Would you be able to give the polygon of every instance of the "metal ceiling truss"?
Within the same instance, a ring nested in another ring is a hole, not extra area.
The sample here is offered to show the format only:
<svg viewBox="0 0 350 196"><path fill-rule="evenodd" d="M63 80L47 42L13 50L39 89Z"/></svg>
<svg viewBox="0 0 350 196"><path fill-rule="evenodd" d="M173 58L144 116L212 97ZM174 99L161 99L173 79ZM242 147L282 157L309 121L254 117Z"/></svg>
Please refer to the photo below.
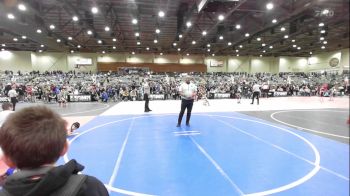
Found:
<svg viewBox="0 0 350 196"><path fill-rule="evenodd" d="M66 52L70 50L85 52L133 52L142 53L187 54L185 53L208 55L214 53L218 55L231 55L236 54L235 50L239 49L239 55L259 55L268 46L273 45L274 49L267 49L263 55L268 56L290 55L303 56L308 55L310 50L317 52L321 51L318 28L318 23L323 22L328 27L327 46L324 51L334 50L345 47L349 47L349 0L258 0L239 0L235 1L221 0L137 0L130 1L104 0L27 0L24 2L28 11L22 12L17 9L17 4L8 4L4 1L0 3L0 44L6 44L6 49L37 51L43 43L46 51ZM291 39L295 39L302 50L290 49ZM328 9L335 16L317 16L323 9ZM272 11L266 9L266 2L273 2L275 7ZM14 42L12 38L26 35L27 39ZM7 20L7 13L12 13L16 16L15 20ZM99 10L98 14L91 13L91 6L97 6ZM158 17L158 10L162 10L166 13L164 18ZM219 14L223 14L225 19L221 22L217 18ZM137 18L139 22L135 25L131 23L132 18ZM191 21L192 25L189 29L185 26L187 21ZM78 16L79 22L71 20L74 15ZM161 34L155 34L155 28L160 28ZM237 23L243 27L238 30L234 28ZM109 33L104 30L105 26L111 27ZM210 52L207 52L207 43L211 44ZM87 35L87 30L93 31L94 35ZM282 33L279 28L283 26L287 29ZM224 36L224 40L218 40L219 34ZM275 18L279 21L274 24L270 21ZM263 41L257 42L256 37L261 37ZM56 25L55 29L48 28L52 24ZM37 28L42 30L41 34L36 33ZM202 36L203 30L207 32L206 36ZM284 39L283 35L289 35L288 39ZM140 33L139 37L134 36L136 32ZM261 46L262 42L266 43L266 47ZM245 33L249 33L250 37L245 37ZM158 43L153 43L154 39L158 39ZM178 38L179 34L182 34L182 39ZM61 43L57 43L57 39L61 39ZM102 40L102 45L96 42ZM191 41L197 42L194 46ZM116 43L111 39L116 38ZM336 39L341 35L342 39ZM238 47L244 45L243 49ZM72 40L67 38L72 36ZM140 46L136 43L140 41ZM81 48L76 47L81 44Z"/></svg>

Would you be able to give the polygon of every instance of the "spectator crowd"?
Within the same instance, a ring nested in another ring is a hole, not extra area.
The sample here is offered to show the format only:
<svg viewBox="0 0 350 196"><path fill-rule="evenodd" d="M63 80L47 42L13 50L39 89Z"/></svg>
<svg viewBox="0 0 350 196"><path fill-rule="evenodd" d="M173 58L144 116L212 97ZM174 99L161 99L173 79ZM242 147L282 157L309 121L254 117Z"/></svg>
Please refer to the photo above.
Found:
<svg viewBox="0 0 350 196"><path fill-rule="evenodd" d="M39 71L34 71L26 73L6 71L0 75L0 81L1 97L6 97L11 89L15 86L18 96L18 101L22 102L35 102L39 100L46 102L58 102L69 101L70 97L76 95L87 95L91 97L90 101L100 101L104 102L113 101L131 101L143 99L143 85L146 80L150 87L151 95L163 95L163 99L180 99L178 88L183 79L184 74L178 73L151 73L141 69L130 73L124 71L116 73L112 72L104 73L77 73L73 71L68 72L56 71L40 73ZM266 73L257 73L251 74L243 72L236 72L234 73L189 73L192 77L192 82L198 86L198 98L212 94L219 93L231 94L233 99L238 91L241 96L247 98L251 97L253 83L256 82L261 85L262 96L268 96L274 92L287 92L287 96L322 96L339 95L337 96L349 95L350 90L349 85L349 74L330 74L326 72L322 73L280 73L276 74Z"/></svg>

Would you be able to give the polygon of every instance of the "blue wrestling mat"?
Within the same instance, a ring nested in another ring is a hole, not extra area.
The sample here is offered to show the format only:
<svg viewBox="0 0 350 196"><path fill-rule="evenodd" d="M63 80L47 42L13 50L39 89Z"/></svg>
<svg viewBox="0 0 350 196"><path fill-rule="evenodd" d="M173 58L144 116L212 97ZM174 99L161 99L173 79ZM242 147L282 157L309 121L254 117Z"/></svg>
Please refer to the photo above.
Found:
<svg viewBox="0 0 350 196"><path fill-rule="evenodd" d="M238 113L202 113L192 115L190 128L183 124L180 128L175 127L177 120L177 114L151 115L99 116L79 129L80 134L70 139L71 143L70 148L65 160L76 159L86 167L84 174L93 175L102 181L107 187L112 195L188 195L192 196L215 195L221 196L236 195L286 195L290 196L305 195L349 196L349 145L280 125Z"/></svg>

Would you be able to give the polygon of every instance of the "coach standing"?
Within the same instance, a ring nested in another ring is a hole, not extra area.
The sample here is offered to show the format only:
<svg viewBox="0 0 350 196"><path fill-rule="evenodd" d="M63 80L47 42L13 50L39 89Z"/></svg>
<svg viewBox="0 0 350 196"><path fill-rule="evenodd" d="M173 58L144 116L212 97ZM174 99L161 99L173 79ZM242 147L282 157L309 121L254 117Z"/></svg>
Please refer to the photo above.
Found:
<svg viewBox="0 0 350 196"><path fill-rule="evenodd" d="M185 111L186 108L187 110L186 125L189 126L190 124L189 125L194 99L197 93L197 89L196 85L190 82L191 80L192 79L188 76L187 76L184 83L183 82L179 88L179 93L181 97L181 110L178 118L178 122L177 127L180 127L183 115Z"/></svg>
<svg viewBox="0 0 350 196"><path fill-rule="evenodd" d="M145 80L143 86L144 97L145 103L144 112L148 112L152 111L149 107L149 103L150 87L148 81L149 80Z"/></svg>
<svg viewBox="0 0 350 196"><path fill-rule="evenodd" d="M252 102L251 104L254 104L254 100L256 96L257 101L257 105L259 105L260 88L261 88L259 84L256 83L258 82L254 82L254 84L252 88L253 91Z"/></svg>
<svg viewBox="0 0 350 196"><path fill-rule="evenodd" d="M16 91L16 87L17 86L13 85L11 90L8 92L8 96L10 97L10 100L12 104L13 111L15 111L15 107L17 102L17 95L18 95Z"/></svg>

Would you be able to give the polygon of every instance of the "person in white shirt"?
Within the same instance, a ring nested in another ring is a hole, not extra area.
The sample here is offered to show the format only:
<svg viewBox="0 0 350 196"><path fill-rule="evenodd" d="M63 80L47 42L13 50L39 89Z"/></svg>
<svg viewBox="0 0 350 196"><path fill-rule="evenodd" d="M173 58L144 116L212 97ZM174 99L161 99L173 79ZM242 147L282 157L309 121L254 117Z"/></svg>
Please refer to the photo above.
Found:
<svg viewBox="0 0 350 196"><path fill-rule="evenodd" d="M13 109L12 103L8 102L6 102L2 104L2 110L4 110L0 112L0 128L1 126L8 116L12 113L14 112L12 111Z"/></svg>
<svg viewBox="0 0 350 196"><path fill-rule="evenodd" d="M15 111L15 107L17 102L17 95L18 95L16 91L16 87L14 86L12 86L12 89L8 92L8 96L10 97L11 102L13 106L13 111Z"/></svg>
<svg viewBox="0 0 350 196"><path fill-rule="evenodd" d="M186 125L189 126L190 124L189 125L194 99L197 93L197 89L196 85L190 82L191 80L192 79L188 76L187 76L184 83L183 82L179 88L179 93L181 97L181 110L179 114L178 120L177 127L180 127L181 125L182 118L185 111L187 109Z"/></svg>
<svg viewBox="0 0 350 196"><path fill-rule="evenodd" d="M145 101L144 112L148 112L152 111L149 107L149 99L150 91L150 87L147 80L146 79L143 85L144 99Z"/></svg>
<svg viewBox="0 0 350 196"><path fill-rule="evenodd" d="M253 92L252 103L250 104L254 104L254 100L256 96L257 99L257 103L259 106L259 101L260 89L260 85L255 82L252 88Z"/></svg>

